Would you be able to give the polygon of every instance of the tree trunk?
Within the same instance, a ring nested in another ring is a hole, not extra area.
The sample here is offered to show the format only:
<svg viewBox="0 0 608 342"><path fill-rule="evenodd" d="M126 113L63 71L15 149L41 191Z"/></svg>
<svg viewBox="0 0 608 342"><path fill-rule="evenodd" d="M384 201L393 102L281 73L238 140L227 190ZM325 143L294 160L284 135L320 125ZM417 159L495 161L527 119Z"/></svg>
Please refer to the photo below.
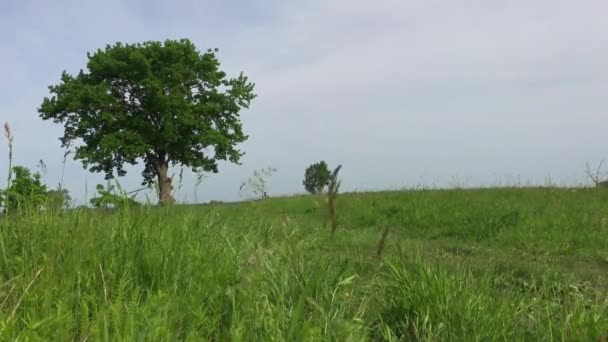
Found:
<svg viewBox="0 0 608 342"><path fill-rule="evenodd" d="M172 179L168 175L168 170L169 168L167 163L162 163L158 168L158 174L159 196L159 205L166 205L173 204L175 201L171 194L172 190Z"/></svg>

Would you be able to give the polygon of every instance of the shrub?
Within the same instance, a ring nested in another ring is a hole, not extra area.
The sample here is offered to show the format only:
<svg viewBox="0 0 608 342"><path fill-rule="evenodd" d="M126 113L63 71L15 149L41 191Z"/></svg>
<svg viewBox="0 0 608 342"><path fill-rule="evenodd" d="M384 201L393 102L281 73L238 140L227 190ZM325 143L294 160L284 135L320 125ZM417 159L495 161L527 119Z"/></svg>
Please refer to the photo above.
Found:
<svg viewBox="0 0 608 342"><path fill-rule="evenodd" d="M47 192L47 201L46 205L47 209L55 211L70 207L71 200L71 196L69 195L69 191L66 189L57 189L55 190L51 190Z"/></svg>
<svg viewBox="0 0 608 342"><path fill-rule="evenodd" d="M8 189L1 192L1 199L6 211L33 209L39 209L45 204L47 197L47 190L45 185L41 181L41 175L38 173L31 174L30 170L25 167L19 166L15 166L11 168L12 180Z"/></svg>
<svg viewBox="0 0 608 342"><path fill-rule="evenodd" d="M116 192L114 186L108 183L106 188L101 184L97 184L96 188L98 192L98 197L92 198L90 201L91 205L97 208L115 208L129 206L127 207L139 206L139 203L132 198L125 195L121 195Z"/></svg>

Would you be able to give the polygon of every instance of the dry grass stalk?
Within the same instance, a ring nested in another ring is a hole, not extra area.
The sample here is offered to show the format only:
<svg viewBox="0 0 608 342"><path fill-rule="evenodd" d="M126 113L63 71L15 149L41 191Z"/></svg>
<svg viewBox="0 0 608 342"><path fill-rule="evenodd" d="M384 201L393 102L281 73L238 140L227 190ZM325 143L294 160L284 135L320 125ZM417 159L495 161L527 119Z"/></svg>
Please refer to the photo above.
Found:
<svg viewBox="0 0 608 342"><path fill-rule="evenodd" d="M383 252L385 249L387 239L389 232L389 226L385 226L385 228L384 228L380 239L378 243L377 250L377 258L381 259L382 257Z"/></svg>
<svg viewBox="0 0 608 342"><path fill-rule="evenodd" d="M7 183L7 187L6 185L7 190L7 192L11 185L12 175L12 171L13 149L13 143L14 137L10 126L8 122L5 122L4 127L4 134L7 141L9 156L8 154L9 160L8 170ZM7 211L7 208L5 208L5 211Z"/></svg>
<svg viewBox="0 0 608 342"><path fill-rule="evenodd" d="M331 227L331 236L333 237L337 228L338 224L336 205L336 201L339 189L341 183L338 179L338 174L342 166L343 165L339 165L333 172L330 177L327 194L328 198L328 214Z"/></svg>

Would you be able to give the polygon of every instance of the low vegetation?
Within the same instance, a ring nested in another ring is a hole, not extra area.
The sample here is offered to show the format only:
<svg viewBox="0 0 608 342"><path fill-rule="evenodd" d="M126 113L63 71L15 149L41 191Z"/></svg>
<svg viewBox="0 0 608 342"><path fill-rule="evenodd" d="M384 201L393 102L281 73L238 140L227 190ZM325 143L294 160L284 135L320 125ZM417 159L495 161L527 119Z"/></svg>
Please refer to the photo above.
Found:
<svg viewBox="0 0 608 342"><path fill-rule="evenodd" d="M423 341L504 340L555 340L586 341L601 340L608 331L608 228L606 224L608 192L586 189L575 190L542 188L534 189L436 190L341 195L337 205L340 212L340 228L333 239L324 224L325 210L317 209L315 196L269 199L259 202L191 206L123 208L111 213L99 211L43 212L3 216L0 227L0 340L283 340L287 341L340 340L419 340ZM380 258L377 251L386 227L391 227Z"/></svg>
<svg viewBox="0 0 608 342"><path fill-rule="evenodd" d="M134 196L129 197L123 191L122 193L115 188L117 187L109 182L105 187L101 184L96 185L97 196L90 199L90 204L95 208L103 208L107 209L112 208L117 208L125 206L134 207L138 206L139 204L134 198Z"/></svg>

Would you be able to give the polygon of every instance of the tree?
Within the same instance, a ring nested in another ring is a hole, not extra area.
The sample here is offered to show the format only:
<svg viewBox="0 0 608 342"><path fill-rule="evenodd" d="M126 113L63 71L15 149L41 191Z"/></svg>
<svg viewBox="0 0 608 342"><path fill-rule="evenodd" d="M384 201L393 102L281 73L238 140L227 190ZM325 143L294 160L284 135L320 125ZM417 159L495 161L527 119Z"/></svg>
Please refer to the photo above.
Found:
<svg viewBox="0 0 608 342"><path fill-rule="evenodd" d="M115 208L127 206L133 207L140 205L133 197L127 197L126 194L121 195L117 193L114 186L108 182L107 186L105 188L101 183L96 186L97 193L98 191L98 196L90 200L91 205L96 208Z"/></svg>
<svg viewBox="0 0 608 342"><path fill-rule="evenodd" d="M132 44L115 43L88 55L87 71L81 70L75 77L63 71L60 83L49 87L51 96L44 99L39 109L40 118L64 124L64 134L61 140L63 147L73 146L76 141L84 143L74 148L74 158L82 161L84 167L93 172L104 172L106 179L126 175L125 164L135 165L142 160L144 165L142 185L158 184L158 197L161 204L173 203L172 183L168 173L170 165L182 165L191 167L193 171L218 172L218 161L229 161L238 164L243 154L235 146L248 138L243 132L239 112L247 108L255 97L254 86L242 73L237 78L228 78L221 68L214 49L201 54L188 39Z"/></svg>
<svg viewBox="0 0 608 342"><path fill-rule="evenodd" d="M585 173L588 178L593 182L596 188L602 187L606 187L606 173L602 169L604 161L605 160L601 160L596 170L592 171L589 163L587 161L586 166Z"/></svg>
<svg viewBox="0 0 608 342"><path fill-rule="evenodd" d="M311 165L305 170L305 175L303 183L304 186L307 191L312 194L318 194L322 193L325 187L329 185L330 179L330 172L327 165L325 161L321 161Z"/></svg>
<svg viewBox="0 0 608 342"><path fill-rule="evenodd" d="M60 188L62 189L51 190L47 192L47 206L46 204L47 209L53 210L55 211L66 208L69 208L72 200L68 190L64 188Z"/></svg>
<svg viewBox="0 0 608 342"><path fill-rule="evenodd" d="M41 175L38 173L31 174L30 170L21 166L15 166L11 168L12 176L12 181L9 188L1 192L2 203L6 210L12 211L16 210L39 209L46 203L46 194L47 190L45 185L41 183Z"/></svg>
<svg viewBox="0 0 608 342"><path fill-rule="evenodd" d="M247 180L241 183L240 187L240 191L248 197L253 198L263 198L267 197L267 185L270 177L278 170L276 168L268 167L259 170L255 170L253 176Z"/></svg>

